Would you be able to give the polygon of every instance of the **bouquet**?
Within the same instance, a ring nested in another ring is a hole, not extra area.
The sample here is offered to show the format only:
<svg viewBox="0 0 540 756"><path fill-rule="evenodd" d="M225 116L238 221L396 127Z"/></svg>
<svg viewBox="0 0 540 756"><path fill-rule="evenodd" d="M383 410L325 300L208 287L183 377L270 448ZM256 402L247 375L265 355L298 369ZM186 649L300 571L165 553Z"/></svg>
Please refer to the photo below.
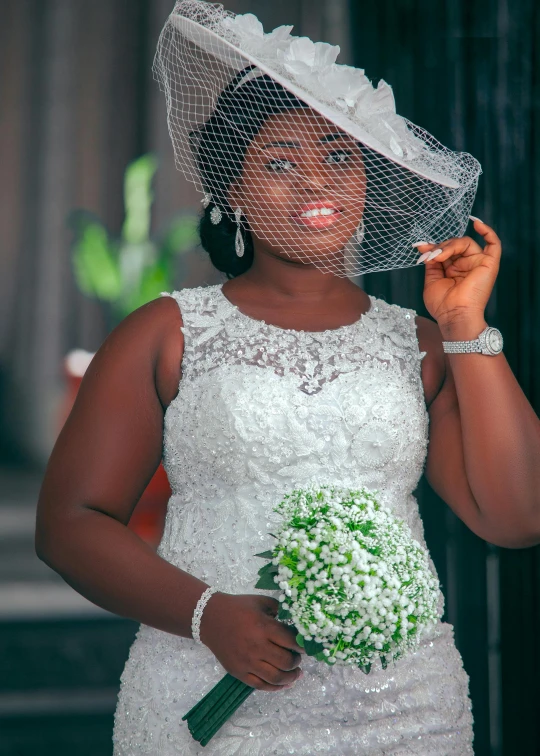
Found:
<svg viewBox="0 0 540 756"><path fill-rule="evenodd" d="M272 550L255 555L269 561L260 569L255 588L267 590L280 589L278 619L295 626L298 644L312 657L327 664L354 664L367 674L378 659L383 668L419 645L421 633L440 619L438 611L439 581L430 569L427 551L413 537L409 527L376 500L376 492L363 487L359 490L323 485L292 491L274 508L283 518ZM204 746L255 689L228 674L184 716L193 737Z"/></svg>

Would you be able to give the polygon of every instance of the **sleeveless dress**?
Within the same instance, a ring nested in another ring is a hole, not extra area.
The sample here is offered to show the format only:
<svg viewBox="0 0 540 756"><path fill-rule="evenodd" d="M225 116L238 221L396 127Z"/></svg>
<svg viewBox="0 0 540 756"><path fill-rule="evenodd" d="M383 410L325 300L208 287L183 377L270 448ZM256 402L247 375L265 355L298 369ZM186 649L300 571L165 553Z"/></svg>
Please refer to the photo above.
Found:
<svg viewBox="0 0 540 756"><path fill-rule="evenodd" d="M185 343L179 392L165 412L163 461L172 489L159 556L224 592L278 594L254 589L261 560L253 555L272 547L273 508L288 490L314 482L377 489L380 500L410 525L415 538L425 547L423 527L414 492L422 475L428 443L428 417L420 372L424 352L419 351L414 312L370 295L371 308L355 323L319 333L284 329L247 316L227 299L219 284L161 294L175 298L181 310ZM303 656L304 677L288 690L272 693L256 690L204 748L192 739L182 716L224 675L224 669L206 646L141 624L121 677L113 734L114 756L201 754L235 756L305 755L422 756L465 756L473 753L473 720L468 677L454 641L454 627L441 621L427 630L418 649L382 670L377 662L368 675L355 667L327 665ZM441 614L445 599L440 592Z"/></svg>

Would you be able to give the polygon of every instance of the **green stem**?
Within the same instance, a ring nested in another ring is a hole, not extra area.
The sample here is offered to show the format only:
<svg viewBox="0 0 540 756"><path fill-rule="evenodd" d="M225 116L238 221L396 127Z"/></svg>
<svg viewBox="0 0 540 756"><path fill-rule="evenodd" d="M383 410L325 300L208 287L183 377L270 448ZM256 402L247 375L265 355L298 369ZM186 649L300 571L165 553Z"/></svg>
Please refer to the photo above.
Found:
<svg viewBox="0 0 540 756"><path fill-rule="evenodd" d="M203 709L212 706L217 697L219 698L232 684L237 678L232 676L228 673L212 688L208 692L200 701L181 718L183 722L185 719L190 720Z"/></svg>
<svg viewBox="0 0 540 756"><path fill-rule="evenodd" d="M234 682L220 695L213 698L205 708L198 710L194 716L188 719L188 724L190 731L193 735L204 730L209 717L213 716L213 714L223 708L231 698L235 696L238 685L242 685L239 680L233 678Z"/></svg>
<svg viewBox="0 0 540 756"><path fill-rule="evenodd" d="M237 698L239 690L243 688L244 684L240 680L235 680L235 683L228 689L227 693L218 700L215 701L211 709L207 710L204 716L198 718L194 721L188 720L189 729L193 737L198 740L203 736L207 728L209 720L213 720L226 710L229 706L231 701Z"/></svg>
<svg viewBox="0 0 540 756"><path fill-rule="evenodd" d="M246 689L240 693L236 700L217 722L213 726L209 726L208 730L200 740L201 746L206 746L211 739L217 732L244 702L255 689L249 686L245 686Z"/></svg>

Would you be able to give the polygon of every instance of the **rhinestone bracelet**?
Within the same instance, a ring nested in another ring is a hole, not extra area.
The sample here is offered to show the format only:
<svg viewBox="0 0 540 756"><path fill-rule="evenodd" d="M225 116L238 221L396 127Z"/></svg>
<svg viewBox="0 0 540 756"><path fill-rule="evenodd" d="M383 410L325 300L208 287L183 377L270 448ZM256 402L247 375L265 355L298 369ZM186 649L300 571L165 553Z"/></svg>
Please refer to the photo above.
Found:
<svg viewBox="0 0 540 756"><path fill-rule="evenodd" d="M193 638L197 643L202 644L200 637L200 627L202 614L207 603L210 598L217 590L215 587L207 587L204 591L198 601L193 614L192 623L192 634Z"/></svg>

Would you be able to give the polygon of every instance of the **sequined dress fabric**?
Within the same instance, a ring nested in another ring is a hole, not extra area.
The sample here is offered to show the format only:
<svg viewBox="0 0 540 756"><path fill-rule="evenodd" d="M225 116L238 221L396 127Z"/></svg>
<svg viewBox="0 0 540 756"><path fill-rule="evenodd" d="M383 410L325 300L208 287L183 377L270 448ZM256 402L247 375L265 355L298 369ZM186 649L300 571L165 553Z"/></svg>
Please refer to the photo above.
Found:
<svg viewBox="0 0 540 756"><path fill-rule="evenodd" d="M381 501L409 525L415 538L425 546L423 526L414 492L424 469L429 421L421 379L421 361L414 312L370 295L371 308L355 323L322 332L290 331L247 316L231 303L218 285L173 291L182 315L185 345L179 391L165 413L163 462L172 488L159 555L224 592L277 594L253 589L261 562L254 554L272 547L271 531L279 518L272 509L287 491L314 482L377 489ZM273 694L256 690L204 749L192 739L182 716L223 676L224 670L207 647L141 624L123 671L114 722L114 756L201 754L228 756L312 755L317 754L380 756L463 756L473 753L472 713L468 677L454 641L453 625L441 621L425 634L418 649L382 670L376 663L369 675L354 667L328 665L303 657L304 676L293 688ZM440 592L441 614L445 599Z"/></svg>

